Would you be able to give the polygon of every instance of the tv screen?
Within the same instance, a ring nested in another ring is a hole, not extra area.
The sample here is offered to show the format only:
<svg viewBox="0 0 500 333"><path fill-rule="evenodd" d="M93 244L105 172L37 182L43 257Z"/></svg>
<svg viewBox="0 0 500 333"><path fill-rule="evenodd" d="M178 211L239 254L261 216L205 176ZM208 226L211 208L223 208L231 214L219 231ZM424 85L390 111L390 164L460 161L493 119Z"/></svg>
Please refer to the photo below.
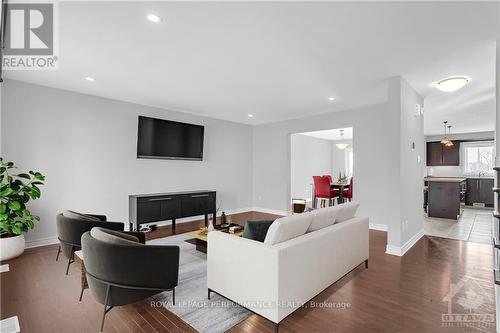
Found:
<svg viewBox="0 0 500 333"><path fill-rule="evenodd" d="M138 127L137 158L173 159L203 160L204 126L190 124L178 122L139 116Z"/></svg>

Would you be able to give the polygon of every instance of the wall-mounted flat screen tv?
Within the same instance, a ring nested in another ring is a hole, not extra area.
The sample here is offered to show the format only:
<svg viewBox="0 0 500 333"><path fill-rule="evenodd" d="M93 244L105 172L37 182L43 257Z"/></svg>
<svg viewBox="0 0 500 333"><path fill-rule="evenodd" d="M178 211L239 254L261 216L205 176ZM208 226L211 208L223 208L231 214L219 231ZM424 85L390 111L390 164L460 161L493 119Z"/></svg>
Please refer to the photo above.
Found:
<svg viewBox="0 0 500 333"><path fill-rule="evenodd" d="M203 160L204 126L159 119L141 116L139 116L138 125L137 158L168 159Z"/></svg>

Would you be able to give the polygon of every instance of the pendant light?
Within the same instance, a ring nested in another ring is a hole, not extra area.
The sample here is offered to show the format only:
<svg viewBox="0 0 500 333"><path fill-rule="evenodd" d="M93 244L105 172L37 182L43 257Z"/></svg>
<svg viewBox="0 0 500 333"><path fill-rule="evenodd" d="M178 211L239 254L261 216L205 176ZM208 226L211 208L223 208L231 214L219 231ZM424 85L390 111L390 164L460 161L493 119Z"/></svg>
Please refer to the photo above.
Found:
<svg viewBox="0 0 500 333"><path fill-rule="evenodd" d="M348 146L348 144L346 143L337 143L336 146L338 149L343 150L347 148ZM344 130L340 130L340 139L343 140Z"/></svg>
<svg viewBox="0 0 500 333"><path fill-rule="evenodd" d="M447 134L447 125L448 121L444 121L443 124L444 122L444 136L440 143L444 145L448 145L451 141L448 139Z"/></svg>
<svg viewBox="0 0 500 333"><path fill-rule="evenodd" d="M448 141L445 145L446 147L450 147L454 145L454 144L449 138ZM449 125L448 126L448 135L452 134L451 133L451 127L453 126Z"/></svg>

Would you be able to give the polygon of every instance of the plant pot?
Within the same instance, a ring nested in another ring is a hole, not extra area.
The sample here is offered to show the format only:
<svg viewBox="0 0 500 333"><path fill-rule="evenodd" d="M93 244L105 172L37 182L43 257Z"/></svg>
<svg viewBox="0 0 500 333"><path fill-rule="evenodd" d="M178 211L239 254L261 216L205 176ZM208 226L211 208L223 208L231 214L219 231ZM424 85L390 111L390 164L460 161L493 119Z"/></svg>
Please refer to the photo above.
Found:
<svg viewBox="0 0 500 333"><path fill-rule="evenodd" d="M0 261L3 261L15 258L19 256L24 252L25 246L25 239L23 234L22 235L0 238Z"/></svg>

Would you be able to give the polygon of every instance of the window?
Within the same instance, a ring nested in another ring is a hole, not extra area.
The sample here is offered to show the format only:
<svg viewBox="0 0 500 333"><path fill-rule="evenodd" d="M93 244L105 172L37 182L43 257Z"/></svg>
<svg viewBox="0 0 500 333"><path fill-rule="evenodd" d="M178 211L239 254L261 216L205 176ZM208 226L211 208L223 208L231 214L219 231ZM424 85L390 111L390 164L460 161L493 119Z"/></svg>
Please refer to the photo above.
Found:
<svg viewBox="0 0 500 333"><path fill-rule="evenodd" d="M353 174L353 151L352 147L345 149L345 162L346 176L350 178Z"/></svg>
<svg viewBox="0 0 500 333"><path fill-rule="evenodd" d="M490 141L486 141L482 142L477 142L463 143L464 172L467 174L476 174L480 173L493 174L494 160L495 155L494 142Z"/></svg>

